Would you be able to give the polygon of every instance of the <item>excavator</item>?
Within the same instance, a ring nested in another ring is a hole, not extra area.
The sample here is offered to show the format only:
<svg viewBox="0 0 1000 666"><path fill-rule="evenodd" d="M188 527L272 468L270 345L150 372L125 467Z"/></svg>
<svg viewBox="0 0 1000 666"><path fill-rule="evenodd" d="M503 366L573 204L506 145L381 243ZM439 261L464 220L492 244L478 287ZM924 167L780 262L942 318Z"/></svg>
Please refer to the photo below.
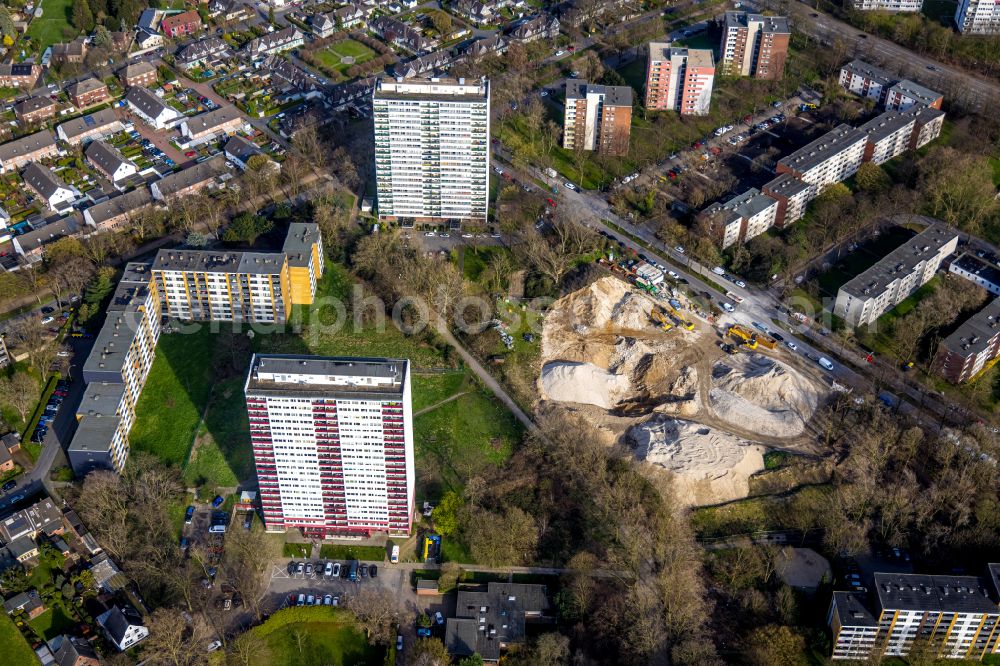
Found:
<svg viewBox="0 0 1000 666"><path fill-rule="evenodd" d="M757 333L750 329L735 323L728 329L727 334L748 349L753 350L757 348L758 342L758 337Z"/></svg>
<svg viewBox="0 0 1000 666"><path fill-rule="evenodd" d="M672 329L673 325L659 309L654 308L650 312L650 318L654 323L658 324L663 331L668 331Z"/></svg>
<svg viewBox="0 0 1000 666"><path fill-rule="evenodd" d="M672 306L670 304L662 306L669 317L673 320L675 324L684 328L689 331L694 329L694 323L686 319Z"/></svg>

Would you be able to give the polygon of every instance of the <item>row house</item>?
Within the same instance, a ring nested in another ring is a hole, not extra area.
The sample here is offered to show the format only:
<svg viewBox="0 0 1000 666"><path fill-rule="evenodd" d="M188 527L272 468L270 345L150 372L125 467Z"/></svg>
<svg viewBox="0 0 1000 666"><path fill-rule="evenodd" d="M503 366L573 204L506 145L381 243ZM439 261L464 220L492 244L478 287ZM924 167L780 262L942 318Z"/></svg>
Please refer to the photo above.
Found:
<svg viewBox="0 0 1000 666"><path fill-rule="evenodd" d="M300 92L302 97L309 97L312 92L320 90L320 84L315 76L281 56L273 55L265 59L261 69L270 73L272 80L279 79L288 89Z"/></svg>
<svg viewBox="0 0 1000 666"><path fill-rule="evenodd" d="M0 87L11 88L19 88L33 89L42 73L42 67L36 64L20 64L4 63L0 65Z"/></svg>
<svg viewBox="0 0 1000 666"><path fill-rule="evenodd" d="M406 79L430 74L439 71L444 71L456 61L449 50L439 50L426 55L417 57L405 62L397 62L393 67L393 73L398 77Z"/></svg>
<svg viewBox="0 0 1000 666"><path fill-rule="evenodd" d="M332 12L329 13L314 14L310 17L309 22L310 29L315 38L321 39L326 38L338 31L338 23L335 19ZM348 9L348 13L352 13L353 5L349 5L341 9Z"/></svg>
<svg viewBox="0 0 1000 666"><path fill-rule="evenodd" d="M66 90L74 105L79 109L85 108L102 103L110 99L110 94L107 85L92 76L69 86Z"/></svg>
<svg viewBox="0 0 1000 666"><path fill-rule="evenodd" d="M150 187L153 198L159 201L194 193L215 185L219 176L225 173L225 158L221 154L177 172L172 173L152 183Z"/></svg>
<svg viewBox="0 0 1000 666"><path fill-rule="evenodd" d="M130 110L141 118L146 123L157 129L163 129L182 117L181 113L168 105L157 95L145 88L137 87L129 89L125 98Z"/></svg>
<svg viewBox="0 0 1000 666"><path fill-rule="evenodd" d="M381 16L369 23L369 29L375 34L387 42L407 49L413 52L420 52L427 48L428 42L418 30L394 18L386 16Z"/></svg>
<svg viewBox="0 0 1000 666"><path fill-rule="evenodd" d="M220 38L214 37L207 37L186 45L176 54L175 61L178 66L186 70L196 67L203 67L212 66L218 62L230 59L234 55L228 44Z"/></svg>
<svg viewBox="0 0 1000 666"><path fill-rule="evenodd" d="M114 147L100 140L94 140L88 147L85 152L86 159L90 162L95 169L116 185L121 181L138 174L137 166Z"/></svg>
<svg viewBox="0 0 1000 666"><path fill-rule="evenodd" d="M375 87L376 77L370 77L353 82L337 85L331 88L327 94L327 99L334 110L338 111L344 109L350 104L361 101L366 102L371 99Z"/></svg>
<svg viewBox="0 0 1000 666"><path fill-rule="evenodd" d="M554 16L543 13L516 23L510 30L508 34L510 39L525 42L529 42L541 39L554 39L558 36L560 27L559 19Z"/></svg>
<svg viewBox="0 0 1000 666"><path fill-rule="evenodd" d="M124 87L128 88L137 86L142 87L149 87L155 85L157 81L157 71L155 66L146 61L138 61L140 62L130 63L119 71L119 76Z"/></svg>
<svg viewBox="0 0 1000 666"><path fill-rule="evenodd" d="M119 231L128 227L129 219L137 215L153 202L152 196L147 188L140 187L92 206L83 211L84 222L98 231Z"/></svg>
<svg viewBox="0 0 1000 666"><path fill-rule="evenodd" d="M176 38L196 33L202 28L202 24L200 16L197 11L191 10L168 16L161 21L160 28L163 34L170 38Z"/></svg>
<svg viewBox="0 0 1000 666"><path fill-rule="evenodd" d="M244 47L244 51L251 59L279 53L300 47L304 44L304 36L296 27L292 26L252 40Z"/></svg>
<svg viewBox="0 0 1000 666"><path fill-rule="evenodd" d="M68 204L77 198L78 192L69 186L50 169L36 162L32 162L23 171L21 176L26 186L35 193L46 205L51 211L61 211L66 209Z"/></svg>
<svg viewBox="0 0 1000 666"><path fill-rule="evenodd" d="M6 173L20 168L30 162L60 155L62 151L57 147L55 135L49 129L38 132L0 145L0 173Z"/></svg>
<svg viewBox="0 0 1000 666"><path fill-rule="evenodd" d="M83 116L78 117L56 126L56 133L61 140L71 145L76 145L91 140L105 137L116 133L122 130L123 126L113 109L108 108Z"/></svg>
<svg viewBox="0 0 1000 666"><path fill-rule="evenodd" d="M27 125L41 122L53 118L57 111L58 105L54 100L47 96L30 97L14 105L14 113L21 125Z"/></svg>
<svg viewBox="0 0 1000 666"><path fill-rule="evenodd" d="M181 123L180 130L188 145L195 145L212 140L223 135L233 134L245 126L246 120L235 106L226 105L212 111L188 118Z"/></svg>
<svg viewBox="0 0 1000 666"><path fill-rule="evenodd" d="M371 13L369 8L368 10L359 5L354 4L350 4L333 11L330 15L342 31L343 30L352 29L361 26Z"/></svg>
<svg viewBox="0 0 1000 666"><path fill-rule="evenodd" d="M237 135L229 139L225 144L224 153L227 159L238 167L241 171L245 171L248 166L249 159L255 156L264 154L257 145L245 138Z"/></svg>
<svg viewBox="0 0 1000 666"><path fill-rule="evenodd" d="M477 60L488 55L503 53L508 48L508 43L506 39L498 33L489 37L482 37L474 41L465 48L462 55L467 56L473 60Z"/></svg>
<svg viewBox="0 0 1000 666"><path fill-rule="evenodd" d="M718 202L707 208L701 213L701 217L708 220L713 233L723 249L735 244L743 243L763 233L775 225L778 209L778 203L774 198L762 193L757 188L752 188L724 203Z"/></svg>
<svg viewBox="0 0 1000 666"><path fill-rule="evenodd" d="M898 13L905 12L920 12L922 8L924 0L850 0L849 4L851 8L857 11L882 11Z"/></svg>
<svg viewBox="0 0 1000 666"><path fill-rule="evenodd" d="M64 237L76 234L80 228L76 216L70 215L56 220L47 224L42 224L28 232L15 236L12 241L15 251L29 263L33 263L42 260L45 246L46 246Z"/></svg>

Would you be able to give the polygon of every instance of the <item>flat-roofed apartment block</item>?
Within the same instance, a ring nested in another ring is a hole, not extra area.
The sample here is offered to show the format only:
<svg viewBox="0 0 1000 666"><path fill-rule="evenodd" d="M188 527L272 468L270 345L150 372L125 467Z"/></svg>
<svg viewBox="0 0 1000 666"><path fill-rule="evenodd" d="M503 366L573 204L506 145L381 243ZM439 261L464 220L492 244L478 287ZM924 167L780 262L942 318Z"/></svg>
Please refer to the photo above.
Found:
<svg viewBox="0 0 1000 666"><path fill-rule="evenodd" d="M870 121L862 125L859 129L867 135L868 140L863 157L864 161L880 165L906 152L910 147L915 125L915 118L895 111L886 111Z"/></svg>
<svg viewBox="0 0 1000 666"><path fill-rule="evenodd" d="M790 31L787 18L776 16L765 16L748 12L728 11L725 17L720 48L720 69L727 74L739 76L751 76L759 79L778 80L782 78L787 55L790 37Z"/></svg>
<svg viewBox="0 0 1000 666"><path fill-rule="evenodd" d="M918 12L922 10L923 0L851 0L850 7L857 11L872 11L903 12Z"/></svg>
<svg viewBox="0 0 1000 666"><path fill-rule="evenodd" d="M886 71L861 60L853 60L842 67L838 79L840 86L847 91L860 96L873 99L883 104L888 89L897 79Z"/></svg>
<svg viewBox="0 0 1000 666"><path fill-rule="evenodd" d="M780 228L798 221L805 213L808 203L818 195L818 188L814 185L798 179L787 173L782 173L761 187L762 193L774 199L777 203L774 226Z"/></svg>
<svg viewBox="0 0 1000 666"><path fill-rule="evenodd" d="M563 147L569 150L579 149L608 155L623 156L628 154L632 107L632 88L627 86L607 86L591 84L579 79L567 79L566 84L566 97L564 119Z"/></svg>
<svg viewBox="0 0 1000 666"><path fill-rule="evenodd" d="M831 605L827 617L827 624L831 627L833 647L832 659L863 660L871 655L877 640L879 628L877 620L867 608L861 595L853 592L834 591L832 597Z"/></svg>
<svg viewBox="0 0 1000 666"><path fill-rule="evenodd" d="M135 420L135 407L153 362L156 344L160 334L161 311L159 293L151 286L149 264L134 262L127 265L110 304L105 322L83 367L83 379L88 384L77 412L78 427L66 454L74 470L81 475L95 468L113 469L120 472L124 467L128 454L128 434Z"/></svg>
<svg viewBox="0 0 1000 666"><path fill-rule="evenodd" d="M828 619L833 635L833 659L857 660L909 655L918 639L930 658L977 660L998 652L1000 610L997 593L998 564L989 564L986 577L884 573L874 573L874 612L869 611L861 594L835 592Z"/></svg>
<svg viewBox="0 0 1000 666"><path fill-rule="evenodd" d="M672 48L665 42L650 42L647 63L645 107L651 110L672 110L684 115L705 115L709 114L715 71L713 55L711 50Z"/></svg>
<svg viewBox="0 0 1000 666"><path fill-rule="evenodd" d="M953 273L981 287L995 296L1000 296L1000 267L994 263L968 253L963 253L948 265L949 272Z"/></svg>
<svg viewBox="0 0 1000 666"><path fill-rule="evenodd" d="M925 145L939 136L941 132L946 113L938 109L916 106L902 113L914 117L915 125L911 140L911 148L916 149Z"/></svg>
<svg viewBox="0 0 1000 666"><path fill-rule="evenodd" d="M816 185L820 190L825 186L841 181L856 173L862 162L868 135L858 129L842 124L806 146L779 160L776 170L778 174L787 173L808 183Z"/></svg>
<svg viewBox="0 0 1000 666"><path fill-rule="evenodd" d="M292 305L290 280L287 257L282 253L241 252L192 250L162 250L157 253L151 269L162 301L164 314L184 320L195 320L267 323L281 323L287 320Z"/></svg>
<svg viewBox="0 0 1000 666"><path fill-rule="evenodd" d="M968 381L993 364L1000 355L1000 298L996 298L962 324L955 331L939 344L938 352L934 360L934 369L954 385Z"/></svg>
<svg viewBox="0 0 1000 666"><path fill-rule="evenodd" d="M1000 5L993 0L959 0L954 19L958 31L964 34L1000 34Z"/></svg>
<svg viewBox="0 0 1000 666"><path fill-rule="evenodd" d="M887 110L905 111L915 106L919 106L940 109L943 103L943 96L939 93L909 80L904 79L890 86L886 91L885 106Z"/></svg>
<svg viewBox="0 0 1000 666"><path fill-rule="evenodd" d="M714 234L723 249L738 243L743 243L774 226L778 209L778 201L754 188L723 203L718 202L705 209L700 215L709 220Z"/></svg>
<svg viewBox="0 0 1000 666"><path fill-rule="evenodd" d="M291 300L293 304L309 304L313 302L318 280L322 277L325 268L322 241L318 225L310 223L291 223L282 250L288 259Z"/></svg>
<svg viewBox="0 0 1000 666"><path fill-rule="evenodd" d="M307 537L364 536L379 532L409 536L415 484L409 361L405 359L254 355L245 388L252 443L266 530L280 532L298 527Z"/></svg>
<svg viewBox="0 0 1000 666"><path fill-rule="evenodd" d="M488 206L490 133L490 88L488 80L470 81L463 79L425 79L391 80L380 78L375 83L373 98L375 161L379 218L384 220L486 222Z"/></svg>
<svg viewBox="0 0 1000 666"><path fill-rule="evenodd" d="M852 327L870 324L926 283L934 276L944 259L954 252L958 243L958 234L948 226L930 218L917 218L930 224L927 228L891 252L873 266L847 282L839 289L833 312Z"/></svg>

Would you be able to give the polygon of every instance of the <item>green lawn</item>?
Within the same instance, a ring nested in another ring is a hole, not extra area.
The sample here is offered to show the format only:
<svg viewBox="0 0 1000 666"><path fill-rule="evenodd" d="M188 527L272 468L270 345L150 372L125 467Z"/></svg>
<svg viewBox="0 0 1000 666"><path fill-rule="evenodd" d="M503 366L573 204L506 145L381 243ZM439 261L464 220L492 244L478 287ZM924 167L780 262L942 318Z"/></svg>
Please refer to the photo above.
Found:
<svg viewBox="0 0 1000 666"><path fill-rule="evenodd" d="M437 403L469 387L469 376L465 371L458 370L451 372L422 375L415 375L412 380L412 408L414 412Z"/></svg>
<svg viewBox="0 0 1000 666"><path fill-rule="evenodd" d="M324 72L342 74L353 65L364 63L376 57L377 53L362 43L348 39L328 46L311 53L316 63ZM353 62L343 62L344 57L354 58Z"/></svg>
<svg viewBox="0 0 1000 666"><path fill-rule="evenodd" d="M249 445L249 427L243 390L244 377L234 377L218 383L214 386L204 420L198 430L198 440L184 471L184 478L188 483L199 486L204 484L198 481L213 481L218 485L229 487L236 486L239 482L251 478L253 471L253 460Z"/></svg>
<svg viewBox="0 0 1000 666"><path fill-rule="evenodd" d="M182 466L185 462L213 386L212 371L214 350L213 335L205 326L196 332L167 334L160 337L154 362L136 408L136 421L129 438L132 449L152 452L171 465Z"/></svg>
<svg viewBox="0 0 1000 666"><path fill-rule="evenodd" d="M0 619L0 646L3 646L3 654L5 666L37 666L38 661L33 651L7 613L2 613Z"/></svg>
<svg viewBox="0 0 1000 666"><path fill-rule="evenodd" d="M348 611L331 607L287 608L276 613L264 624L251 630L267 642L269 654L252 657L250 664L282 664L286 666L326 666L332 664L340 666L380 665L385 662L384 648L370 645Z"/></svg>
<svg viewBox="0 0 1000 666"><path fill-rule="evenodd" d="M57 606L48 609L40 615L35 618L31 619L28 623L35 631L40 636L46 640L50 640L60 635L73 628L76 623L71 617L66 614L62 607Z"/></svg>
<svg viewBox="0 0 1000 666"><path fill-rule="evenodd" d="M446 490L460 490L468 479L482 472L491 466L499 466L509 457L522 432L522 427L506 409L481 389L471 392L415 418L414 431L418 499L438 499Z"/></svg>
<svg viewBox="0 0 1000 666"><path fill-rule="evenodd" d="M306 544L296 543L285 543L283 546L283 553L284 557L295 558L307 558L311 551L311 546Z"/></svg>
<svg viewBox="0 0 1000 666"><path fill-rule="evenodd" d="M73 4L73 0L42 0L41 4L43 11L43 16L32 20L26 35L34 39L40 53L47 47L59 42L70 41L63 34L64 29L72 29L69 23L69 19Z"/></svg>
<svg viewBox="0 0 1000 666"><path fill-rule="evenodd" d="M387 558L388 552L386 547L379 546L344 545L334 544L323 544L320 553L322 559L345 560L351 560L380 561Z"/></svg>

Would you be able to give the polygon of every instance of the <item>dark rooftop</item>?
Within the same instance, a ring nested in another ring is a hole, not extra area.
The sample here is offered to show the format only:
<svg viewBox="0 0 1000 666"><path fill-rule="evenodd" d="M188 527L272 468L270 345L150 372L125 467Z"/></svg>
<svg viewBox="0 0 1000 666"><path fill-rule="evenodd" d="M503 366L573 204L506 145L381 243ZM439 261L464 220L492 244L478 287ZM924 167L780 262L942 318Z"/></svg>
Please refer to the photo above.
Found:
<svg viewBox="0 0 1000 666"><path fill-rule="evenodd" d="M998 612L998 601L991 596L990 585L985 579L973 576L943 576L935 575L875 573L875 585L880 605L883 610L914 610L975 613Z"/></svg>
<svg viewBox="0 0 1000 666"><path fill-rule="evenodd" d="M566 84L566 99L585 99L588 93L603 94L605 106L624 106L631 107L633 92L631 86L607 86L595 84L588 84L585 80L575 79L567 79Z"/></svg>

